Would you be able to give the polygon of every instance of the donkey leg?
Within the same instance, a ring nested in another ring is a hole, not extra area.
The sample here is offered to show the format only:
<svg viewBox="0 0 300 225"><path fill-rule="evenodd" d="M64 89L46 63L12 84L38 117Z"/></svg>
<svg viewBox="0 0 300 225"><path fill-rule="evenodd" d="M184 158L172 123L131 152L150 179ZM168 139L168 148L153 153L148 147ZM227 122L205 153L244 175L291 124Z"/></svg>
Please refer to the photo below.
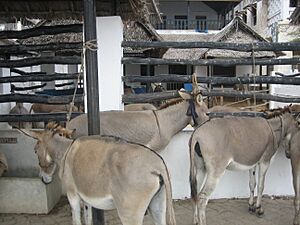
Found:
<svg viewBox="0 0 300 225"><path fill-rule="evenodd" d="M291 157L292 170L293 178L293 185L295 194L294 203L295 215L293 223L295 225L299 225L300 223L300 167L299 163L300 155L296 157L293 154Z"/></svg>
<svg viewBox="0 0 300 225"><path fill-rule="evenodd" d="M87 204L89 203L84 203L84 207L83 205L84 211L84 215L85 225L92 225L92 209L91 205Z"/></svg>
<svg viewBox="0 0 300 225"><path fill-rule="evenodd" d="M249 212L251 213L255 213L254 195L254 193L256 185L256 178L255 173L256 171L256 167L255 167L249 170L249 180L250 196L248 204L249 202Z"/></svg>
<svg viewBox="0 0 300 225"><path fill-rule="evenodd" d="M205 182L203 187L198 195L198 217L199 225L206 225L206 213L205 213L208 200L210 196L214 190L218 182L220 177L221 177L222 173L212 173L208 172L206 181ZM223 174L225 170L226 169L224 169Z"/></svg>
<svg viewBox="0 0 300 225"><path fill-rule="evenodd" d="M204 166L203 159L196 156L195 158L196 172L197 190L197 194L199 195L202 186L207 174L206 175L206 170ZM193 223L195 224L199 224L199 222L198 217L199 219L198 213L198 209L197 202L193 201L192 200L194 210L194 214Z"/></svg>
<svg viewBox="0 0 300 225"><path fill-rule="evenodd" d="M166 192L164 187L161 187L159 191L152 199L149 206L149 211L154 221L154 224L157 225L167 225L166 222Z"/></svg>
<svg viewBox="0 0 300 225"><path fill-rule="evenodd" d="M79 197L75 194L71 193L67 193L68 200L71 207L72 215L72 224L75 225L81 225L81 219L80 212L81 214L80 205L80 201L81 201Z"/></svg>
<svg viewBox="0 0 300 225"><path fill-rule="evenodd" d="M265 161L260 163L259 164L259 168L258 185L257 197L256 206L256 214L258 217L262 217L264 213L264 211L261 205L262 195L264 189L264 185L265 177L268 167L269 169L270 161Z"/></svg>

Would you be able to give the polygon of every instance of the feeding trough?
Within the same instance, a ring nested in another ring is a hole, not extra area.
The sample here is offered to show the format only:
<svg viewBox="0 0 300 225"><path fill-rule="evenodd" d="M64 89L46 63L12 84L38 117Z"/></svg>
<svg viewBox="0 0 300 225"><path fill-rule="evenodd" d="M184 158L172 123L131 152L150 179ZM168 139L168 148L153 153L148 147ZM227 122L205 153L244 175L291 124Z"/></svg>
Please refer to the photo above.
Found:
<svg viewBox="0 0 300 225"><path fill-rule="evenodd" d="M61 183L57 174L54 178L54 181L50 184L46 185L42 182L39 176L39 169L37 157L34 152L35 140L25 135L18 130L13 129L11 130L0 130L0 149L3 151L7 158L9 170L3 177L0 177L0 213L21 213L44 214L48 213L60 199L62 191L61 190Z"/></svg>

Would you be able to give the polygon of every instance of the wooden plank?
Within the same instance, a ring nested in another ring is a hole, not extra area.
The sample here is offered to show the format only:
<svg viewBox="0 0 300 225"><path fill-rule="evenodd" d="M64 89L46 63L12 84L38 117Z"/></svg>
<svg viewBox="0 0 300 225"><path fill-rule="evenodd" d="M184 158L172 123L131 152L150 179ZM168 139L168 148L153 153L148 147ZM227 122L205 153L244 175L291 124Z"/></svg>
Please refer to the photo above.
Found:
<svg viewBox="0 0 300 225"><path fill-rule="evenodd" d="M0 60L0 67L6 68L23 67L38 65L43 64L81 64L81 57L77 56L63 56L65 57L59 56L55 56L51 57L40 57L28 58L16 60Z"/></svg>
<svg viewBox="0 0 300 225"><path fill-rule="evenodd" d="M38 95L28 94L3 94L5 95L0 95L0 103L7 102L22 102L35 103L54 104L69 104L72 100L73 96L72 95L68 96L52 96ZM83 101L83 95L79 94L77 94L75 98L75 103L82 103Z"/></svg>
<svg viewBox="0 0 300 225"><path fill-rule="evenodd" d="M300 47L299 43L295 42L273 43L266 42L244 43L236 43L214 42L176 42L168 41L156 42L134 41L125 41L122 43L122 47L143 48L198 48L221 49L225 49L239 51L247 52L251 52L252 50L257 51L299 51Z"/></svg>
<svg viewBox="0 0 300 225"><path fill-rule="evenodd" d="M236 84L249 84L254 83L263 84L261 83L270 84L283 84L300 85L300 79L292 76L287 75L287 76L278 77L270 76L249 76L227 77L204 77L198 76L197 79L198 83L203 83L219 85L223 84L227 84L231 85ZM124 82L135 83L133 82L154 83L164 83L162 82L171 83L173 82L178 83L192 83L192 76L190 75L165 74L160 74L162 75L157 75L149 77L145 76L135 75L131 75L123 76L122 79Z"/></svg>
<svg viewBox="0 0 300 225"><path fill-rule="evenodd" d="M31 73L27 73L29 74L25 76L16 76L4 77L0 77L0 83L7 83L11 82L16 83L21 82L21 83L25 82L36 81L45 81L64 80L76 80L80 74L81 79L82 77L83 79L83 75L79 73L69 74L61 73L57 73L45 75L38 75L34 74L32 75L28 75Z"/></svg>
<svg viewBox="0 0 300 225"><path fill-rule="evenodd" d="M175 59L171 59L149 58L126 57L125 57L122 58L122 63L125 64L139 64L162 65L196 65L200 66L215 65L227 66L242 65L253 65L253 60L248 58L240 59L203 59L195 60ZM274 59L270 58L256 58L255 61L255 65L293 65L300 64L300 57L296 57L292 58L282 58L278 59L278 58Z"/></svg>
<svg viewBox="0 0 300 225"><path fill-rule="evenodd" d="M77 33L82 32L83 28L82 24L69 24L71 25L66 25L46 26L42 26L23 30L19 31L1 31L0 34L0 39L25 39L30 37L34 37L44 35L54 35L62 33Z"/></svg>

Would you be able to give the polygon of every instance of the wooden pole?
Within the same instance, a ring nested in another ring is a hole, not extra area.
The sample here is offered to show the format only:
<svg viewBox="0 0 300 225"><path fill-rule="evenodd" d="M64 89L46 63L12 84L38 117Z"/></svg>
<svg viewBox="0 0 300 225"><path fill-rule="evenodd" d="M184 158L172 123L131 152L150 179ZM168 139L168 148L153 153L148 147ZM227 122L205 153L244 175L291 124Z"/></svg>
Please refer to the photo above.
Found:
<svg viewBox="0 0 300 225"><path fill-rule="evenodd" d="M88 135L95 135L100 134L100 122L99 113L100 109L99 104L99 97L98 76L97 51L93 51L87 47L84 51L85 51L85 64L86 70L87 92L87 105L88 113L87 111L88 121ZM94 0L84 0L84 38L85 42L94 41L92 42L97 42L96 27L96 6ZM104 211L93 208L92 210L93 218L93 225L104 225Z"/></svg>

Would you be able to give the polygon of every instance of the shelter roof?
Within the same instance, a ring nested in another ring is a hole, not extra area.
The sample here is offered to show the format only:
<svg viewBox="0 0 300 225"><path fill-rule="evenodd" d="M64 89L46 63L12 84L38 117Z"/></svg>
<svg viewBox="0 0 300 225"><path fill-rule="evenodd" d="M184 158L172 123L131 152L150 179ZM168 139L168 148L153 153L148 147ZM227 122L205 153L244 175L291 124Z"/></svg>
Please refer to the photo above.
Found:
<svg viewBox="0 0 300 225"><path fill-rule="evenodd" d="M13 19L25 18L48 19L52 20L55 19L74 19L81 20L83 16L83 0L4 0L0 2L0 18L6 20L10 18ZM160 16L158 6L158 0L113 0L115 1L107 0L95 0L96 6L96 12L97 16L102 16L121 15L124 19L133 18L149 21L150 16L153 16L160 20Z"/></svg>
<svg viewBox="0 0 300 225"><path fill-rule="evenodd" d="M180 34L160 34L163 39L167 41L175 40L188 41L220 42L247 43L262 41L268 41L260 35L242 21L239 17L235 17L232 21L221 30L213 33L206 33ZM242 52L229 50L209 49L198 48L184 49L179 49L169 48L163 56L163 58L172 59L185 59L196 60L202 58L247 58L252 57L250 52ZM256 57L276 57L276 53L268 51L259 51L254 53Z"/></svg>

